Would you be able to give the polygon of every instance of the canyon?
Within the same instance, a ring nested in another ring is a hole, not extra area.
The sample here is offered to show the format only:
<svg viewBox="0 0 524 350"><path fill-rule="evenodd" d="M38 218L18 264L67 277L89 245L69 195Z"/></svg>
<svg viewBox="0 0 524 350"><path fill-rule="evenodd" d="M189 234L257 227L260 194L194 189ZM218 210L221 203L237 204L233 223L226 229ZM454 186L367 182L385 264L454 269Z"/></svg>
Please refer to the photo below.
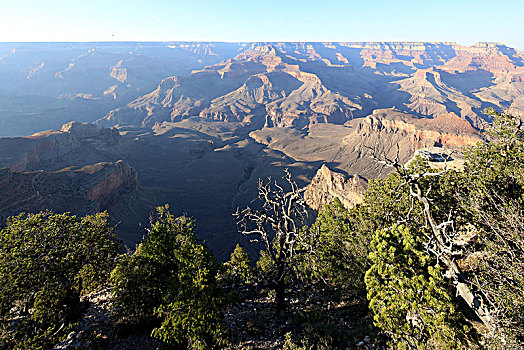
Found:
<svg viewBox="0 0 524 350"><path fill-rule="evenodd" d="M225 257L237 243L246 241L238 232L232 214L236 209L248 206L255 196L258 179L280 179L287 167L300 186L307 186L306 199L316 211L336 196L348 207L359 202L369 180L387 175L391 170L376 161L376 157L398 157L403 163L411 159L417 150L435 148L451 154L484 140L484 132L492 119L483 111L487 108L521 114L524 110L524 53L499 43L479 43L469 47L451 43L235 43L168 42L158 43L0 43L0 183L0 219L25 211L53 210L85 214L107 209L120 237L131 249L142 237L150 214L155 206L168 203L175 214L196 218L198 236L210 246L219 257Z"/></svg>

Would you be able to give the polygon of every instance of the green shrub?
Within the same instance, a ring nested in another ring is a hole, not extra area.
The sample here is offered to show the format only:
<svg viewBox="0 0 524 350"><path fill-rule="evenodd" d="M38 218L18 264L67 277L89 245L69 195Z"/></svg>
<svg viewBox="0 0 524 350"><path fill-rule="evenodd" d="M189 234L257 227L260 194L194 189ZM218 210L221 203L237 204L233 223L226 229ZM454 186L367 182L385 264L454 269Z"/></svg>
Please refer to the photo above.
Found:
<svg viewBox="0 0 524 350"><path fill-rule="evenodd" d="M299 245L303 248L298 251L297 263L298 273L304 283L309 284L322 283L324 287L333 291L342 292L345 297L360 297L365 299L364 273L368 267L369 238L366 233L353 229L354 222L350 221L350 217L355 210L348 211L336 197L333 202L320 211L314 224L309 228L303 229L299 236Z"/></svg>
<svg viewBox="0 0 524 350"><path fill-rule="evenodd" d="M377 230L372 240L370 258L372 265L365 275L365 281L368 292L369 306L374 315L374 324L391 336L396 347L400 349L459 349L466 348L470 337L470 329L465 325L463 317L458 313L441 275L441 271L438 265L433 265L429 257L423 250L422 242L406 227L395 225L388 229Z"/></svg>
<svg viewBox="0 0 524 350"><path fill-rule="evenodd" d="M232 253L231 252L230 260L224 263L225 273L225 277L229 282L229 283L235 286L239 286L248 284L253 283L255 278L254 271L251 261L245 249L238 244L237 245Z"/></svg>
<svg viewBox="0 0 524 350"><path fill-rule="evenodd" d="M49 211L36 214L22 214L8 219L6 226L0 232L0 305L1 329L0 340L9 348L39 348L52 346L63 337L82 313L79 296L104 285L114 264L114 260L120 249L120 245L115 238L112 227L107 223L107 213L102 213L81 218L68 214L54 214Z"/></svg>
<svg viewBox="0 0 524 350"><path fill-rule="evenodd" d="M113 315L117 323L124 326L155 325L151 335L169 344L179 344L194 349L213 349L225 343L225 331L223 325L223 309L225 305L224 298L217 284L218 263L209 249L195 239L193 221L185 217L175 218L166 206L157 208L157 216L152 221L148 234L132 256L123 255L112 274L114 289Z"/></svg>
<svg viewBox="0 0 524 350"><path fill-rule="evenodd" d="M112 316L118 329L122 330L129 329L139 326L153 326L156 322L157 318L154 314L154 308L161 304L164 294L167 289L167 283L168 275L161 265L149 258L137 254L133 255L126 254L121 256L116 267L111 274L111 279L113 286Z"/></svg>
<svg viewBox="0 0 524 350"><path fill-rule="evenodd" d="M256 275L250 259L245 249L238 244L230 256L230 260L226 261L220 266L219 279L221 286L226 290L229 297L229 302L236 302L246 297L249 293L253 291L253 285L255 282Z"/></svg>

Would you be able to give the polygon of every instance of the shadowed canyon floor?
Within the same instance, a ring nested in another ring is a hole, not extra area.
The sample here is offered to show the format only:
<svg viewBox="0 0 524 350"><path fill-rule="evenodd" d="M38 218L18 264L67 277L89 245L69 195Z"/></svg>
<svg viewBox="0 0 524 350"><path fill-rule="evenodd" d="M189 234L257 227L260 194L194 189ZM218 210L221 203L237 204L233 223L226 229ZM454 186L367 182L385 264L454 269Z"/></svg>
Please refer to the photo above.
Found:
<svg viewBox="0 0 524 350"><path fill-rule="evenodd" d="M399 143L401 160L407 161L418 147L440 144L454 148L481 140L473 128L470 133L456 132L448 126L448 130L424 129L424 120L399 112L384 110L366 118L353 120L349 125L316 124L307 129L285 128L265 128L258 130L241 123L214 122L193 118L176 123L165 122L150 129L135 127L120 127L119 131L95 127L91 124L74 123L67 125L60 131L51 131L21 138L0 138L0 164L7 169L2 170L0 184L3 199L0 215L4 218L22 211L35 211L46 208L58 211L70 211L81 214L107 209L116 223L120 222L118 232L126 244L132 246L141 239L143 233L138 227L139 223L145 224L154 206L169 203L176 214L186 214L197 219L197 233L221 256L225 256L236 243L243 239L238 233L232 214L238 207L246 207L256 195L256 185L259 178L282 178L284 168L289 168L301 187L307 185L323 163L346 174L371 178L387 174L387 170L371 158L371 147L391 157Z"/></svg>

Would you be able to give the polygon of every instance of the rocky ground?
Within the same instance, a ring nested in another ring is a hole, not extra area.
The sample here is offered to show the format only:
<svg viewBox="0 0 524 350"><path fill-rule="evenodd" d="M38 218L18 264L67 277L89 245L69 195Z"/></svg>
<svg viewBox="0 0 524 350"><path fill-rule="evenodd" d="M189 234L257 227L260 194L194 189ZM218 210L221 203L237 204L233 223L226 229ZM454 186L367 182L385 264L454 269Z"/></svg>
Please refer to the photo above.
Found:
<svg viewBox="0 0 524 350"><path fill-rule="evenodd" d="M119 334L113 326L110 317L110 311L111 293L108 289L85 296L83 302L91 303L83 318L65 340L55 346L53 350L80 349L134 350L143 349L160 349L162 344L148 336L148 334L136 333L123 335Z"/></svg>
<svg viewBox="0 0 524 350"><path fill-rule="evenodd" d="M287 300L289 304L287 312L279 316L275 314L273 299L270 295L260 294L253 298L248 296L241 302L230 306L226 315L226 323L232 331L231 344L227 349L294 349L298 350L307 349L385 349L382 337L378 336L370 325L371 321L367 314L367 309L355 301L327 301L319 292L310 287L289 294Z"/></svg>
<svg viewBox="0 0 524 350"><path fill-rule="evenodd" d="M309 298L302 300L297 293L289 297L289 309L286 315L275 316L273 299L268 295L253 298L245 297L241 302L228 306L225 315L225 321L230 331L230 344L226 349L230 350L243 349L310 349L316 345L321 349L385 349L382 343L370 331L369 320L359 305L345 302L337 303L324 303L315 293L310 293ZM112 325L110 314L111 293L108 289L86 296L83 301L90 304L83 318L66 339L55 346L54 350L79 349L104 349L113 350L164 349L162 343L153 339L146 333L140 332L121 334ZM345 346L321 346L327 342L339 343L341 340L333 339L334 335L344 336ZM310 292L302 292L302 296Z"/></svg>

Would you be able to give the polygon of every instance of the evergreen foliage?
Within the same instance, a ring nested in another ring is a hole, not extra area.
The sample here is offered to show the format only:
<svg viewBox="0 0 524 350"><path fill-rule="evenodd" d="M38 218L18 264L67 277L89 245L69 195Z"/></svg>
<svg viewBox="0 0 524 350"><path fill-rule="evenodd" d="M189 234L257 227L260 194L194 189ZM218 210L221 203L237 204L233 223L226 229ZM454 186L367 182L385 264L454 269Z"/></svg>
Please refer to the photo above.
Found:
<svg viewBox="0 0 524 350"><path fill-rule="evenodd" d="M237 287L253 283L255 279L255 273L250 259L245 249L238 244L237 244L234 250L230 256L230 260L224 263L225 271L225 277L229 282L229 284L232 284Z"/></svg>
<svg viewBox="0 0 524 350"><path fill-rule="evenodd" d="M388 333L391 337L396 347L400 349L460 349L466 346L465 340L470 331L457 311L443 279L438 265L433 265L430 258L424 251L420 239L405 226L394 225L390 228L377 230L371 242L371 252L369 256L372 263L371 268L366 272L365 281L368 291L369 306L374 315L374 321L375 325Z"/></svg>
<svg viewBox="0 0 524 350"><path fill-rule="evenodd" d="M157 318L154 314L154 309L160 305L165 296L167 288L167 281L169 277L169 269L159 264L151 258L136 253L132 255L128 254L122 255L119 259L116 267L111 274L111 280L113 287L113 297L111 314L117 327L122 330L138 327L146 327L156 325Z"/></svg>
<svg viewBox="0 0 524 350"><path fill-rule="evenodd" d="M92 216L80 217L68 214L54 214L49 211L36 214L22 214L8 219L6 225L0 232L0 320L1 329L0 340L4 347L25 349L50 347L63 337L83 312L80 296L104 285L114 264L114 260L120 249L112 228L107 222L107 213L100 213Z"/></svg>
<svg viewBox="0 0 524 350"><path fill-rule="evenodd" d="M228 261L224 262L220 267L219 272L219 281L221 286L227 295L230 303L234 303L244 299L247 295L251 295L254 290L253 286L257 285L258 277L252 263L246 250L238 244L237 244Z"/></svg>
<svg viewBox="0 0 524 350"><path fill-rule="evenodd" d="M134 326L148 324L156 326L152 332L152 336L162 340L167 344L187 346L192 349L213 349L225 343L225 331L222 323L223 319L224 298L217 284L218 263L209 249L197 241L194 235L194 222L186 217L175 218L166 206L157 208L157 216L153 219L147 236L139 246L133 255L124 255L113 272L114 295L113 314L119 324Z"/></svg>
<svg viewBox="0 0 524 350"><path fill-rule="evenodd" d="M301 277L302 282L308 284L321 283L330 291L342 293L346 297L360 297L365 296L365 287L363 277L368 265L368 243L370 239L365 232L360 232L354 229L354 222L351 216L359 216L358 209L346 210L339 199L335 198L331 204L325 206L319 213L314 224L310 227L303 229L299 237L299 244L301 248L297 253L297 275Z"/></svg>
<svg viewBox="0 0 524 350"><path fill-rule="evenodd" d="M491 142L479 144L466 151L466 165L464 171L464 185L460 187L456 196L470 216L476 230L478 245L471 251L475 267L471 273L473 282L486 296L496 313L498 326L497 336L500 348L524 348L524 130L520 118L508 114L490 111L494 118L493 126L487 131Z"/></svg>

